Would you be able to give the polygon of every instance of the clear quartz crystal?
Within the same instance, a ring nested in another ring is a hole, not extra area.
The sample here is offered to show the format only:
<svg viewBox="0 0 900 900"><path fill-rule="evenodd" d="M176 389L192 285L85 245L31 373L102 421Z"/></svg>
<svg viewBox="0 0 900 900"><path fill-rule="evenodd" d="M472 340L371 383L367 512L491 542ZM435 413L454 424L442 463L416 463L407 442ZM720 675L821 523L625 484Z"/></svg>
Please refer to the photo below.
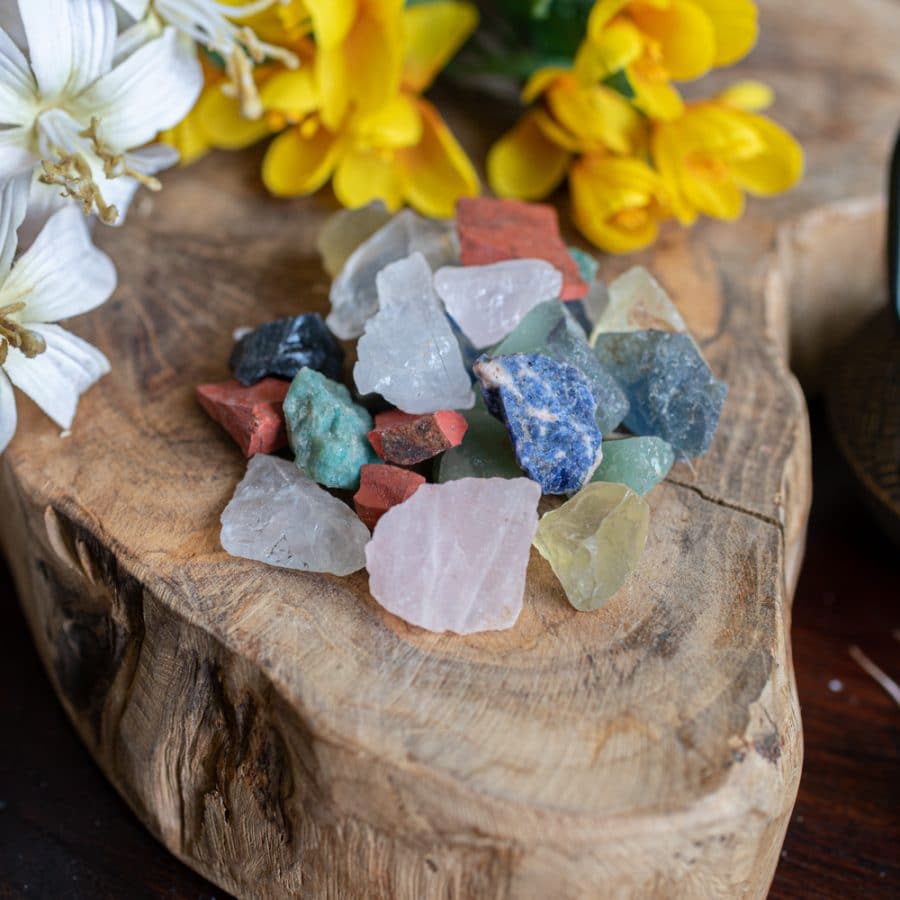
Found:
<svg viewBox="0 0 900 900"><path fill-rule="evenodd" d="M366 323L365 333L357 345L358 360L354 368L355 383L361 394L377 393L401 410L411 413L427 413L447 409L470 409L474 403L474 395L459 345L434 291L431 269L422 253L415 254L389 265L377 275L379 311Z"/></svg>
<svg viewBox="0 0 900 900"><path fill-rule="evenodd" d="M372 595L385 609L408 622L434 632L450 631L463 634L512 628L522 610L530 548L537 524L537 509L541 494L539 485L525 478L465 478L443 484L422 485L409 500L389 510L379 521L365 553Z"/></svg>
<svg viewBox="0 0 900 900"><path fill-rule="evenodd" d="M454 222L427 219L409 210L403 210L395 216L354 250L333 282L330 290L331 312L325 322L335 335L345 340L355 339L362 334L367 321L378 309L376 278L379 272L389 264L417 252L421 253L432 268L455 263L459 258L459 245Z"/></svg>
<svg viewBox="0 0 900 900"><path fill-rule="evenodd" d="M500 262L482 266L444 267L435 274L435 288L450 315L476 348L481 349L496 343L512 332L530 310L540 303L558 298L562 287L562 274L547 261L532 259L521 259Z"/></svg>
<svg viewBox="0 0 900 900"><path fill-rule="evenodd" d="M645 268L638 266L629 270L610 284L608 290L608 303L596 322L591 338L592 345L598 334L647 330L656 330L683 333L687 332L686 324L666 291Z"/></svg>
<svg viewBox="0 0 900 900"><path fill-rule="evenodd" d="M376 200L366 205L355 209L342 209L333 214L326 222L319 233L316 244L322 259L323 267L332 278L336 277L356 248L390 220L391 216L382 200Z"/></svg>
<svg viewBox="0 0 900 900"><path fill-rule="evenodd" d="M276 457L258 454L249 461L246 474L221 516L221 542L224 549L233 556L257 560L274 566L305 571L349 575L365 566L365 547L369 539L368 529L348 507L301 473L293 463Z"/></svg>

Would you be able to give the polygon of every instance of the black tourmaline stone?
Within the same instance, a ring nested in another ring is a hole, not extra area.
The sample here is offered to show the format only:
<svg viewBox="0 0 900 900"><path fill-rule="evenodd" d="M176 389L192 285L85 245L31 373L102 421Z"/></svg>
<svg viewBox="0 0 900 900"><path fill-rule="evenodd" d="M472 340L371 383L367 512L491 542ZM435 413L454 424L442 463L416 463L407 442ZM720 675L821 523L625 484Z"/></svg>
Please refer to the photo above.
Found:
<svg viewBox="0 0 900 900"><path fill-rule="evenodd" d="M248 387L269 376L291 379L304 367L316 370L334 380L341 381L344 353L342 348L317 312L266 323L242 338L234 347L229 364L237 380Z"/></svg>

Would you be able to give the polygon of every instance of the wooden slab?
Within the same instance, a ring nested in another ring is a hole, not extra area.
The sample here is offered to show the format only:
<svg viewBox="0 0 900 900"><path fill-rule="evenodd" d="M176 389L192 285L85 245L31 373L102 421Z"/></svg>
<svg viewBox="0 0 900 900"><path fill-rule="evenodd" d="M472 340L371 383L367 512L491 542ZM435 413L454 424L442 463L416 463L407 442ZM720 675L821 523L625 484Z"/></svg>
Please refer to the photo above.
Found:
<svg viewBox="0 0 900 900"><path fill-rule="evenodd" d="M98 235L119 266L121 285L112 302L74 327L110 355L114 373L84 399L73 434L65 440L30 404L20 402L21 428L0 469L0 540L11 563L36 644L69 716L100 765L147 826L178 856L234 894L257 897L412 898L763 897L774 870L799 779L802 741L788 636L790 599L800 563L810 494L808 433L803 399L778 347L787 346L787 302L772 252L778 226L822 203L875 192L900 80L894 42L900 19L895 3L860 0L789 10L765 3L765 43L742 72L771 79L783 98L776 113L806 142L812 172L802 188L773 204L753 204L741 224L669 231L646 261L668 286L730 393L715 446L693 469L681 464L650 496L653 527L640 571L605 610L592 615L573 612L540 556L532 554L525 612L510 632L463 638L428 634L390 617L367 596L365 572L346 579L287 573L225 556L217 543L218 517L244 468L239 453L194 404L193 384L222 377L233 328L302 310L326 308L327 283L310 248L329 203L323 198L284 204L264 197L257 180L258 156L218 157L167 178L163 195L138 203L126 228ZM469 147L483 147L515 114L481 103L464 120ZM633 261L608 261L607 276Z"/></svg>

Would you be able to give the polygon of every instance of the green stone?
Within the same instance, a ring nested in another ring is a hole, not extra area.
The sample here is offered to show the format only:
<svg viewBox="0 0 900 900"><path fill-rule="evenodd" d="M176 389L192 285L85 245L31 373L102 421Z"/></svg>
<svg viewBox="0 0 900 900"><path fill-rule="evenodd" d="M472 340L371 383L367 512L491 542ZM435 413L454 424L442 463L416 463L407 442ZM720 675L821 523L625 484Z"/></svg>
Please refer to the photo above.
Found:
<svg viewBox="0 0 900 900"><path fill-rule="evenodd" d="M289 441L295 456L296 465L310 478L327 487L353 490L359 487L360 468L365 464L380 462L366 436L373 427L372 417L364 408L354 403L347 388L310 368L302 368L293 380L284 402L284 410Z"/></svg>
<svg viewBox="0 0 900 900"><path fill-rule="evenodd" d="M650 436L604 441L603 446L603 459L592 477L591 482L611 482L624 484L640 495L644 495L653 487L665 478L675 461L675 453L671 446L662 439Z"/></svg>
<svg viewBox="0 0 900 900"><path fill-rule="evenodd" d="M598 261L590 254L574 246L571 246L567 248L570 255L577 265L581 278L589 285L593 283L596 278L599 267Z"/></svg>
<svg viewBox="0 0 900 900"><path fill-rule="evenodd" d="M572 606L581 611L593 611L605 605L624 584L638 564L646 543L649 529L649 507L645 500L625 485L604 482L590 484L557 509L545 514L540 521L533 544L549 563L561 583Z"/></svg>
<svg viewBox="0 0 900 900"><path fill-rule="evenodd" d="M441 483L468 477L482 477L522 478L522 472L516 461L513 449L506 427L482 406L462 412L468 423L468 428L461 444L445 452L439 459L435 469L435 480Z"/></svg>

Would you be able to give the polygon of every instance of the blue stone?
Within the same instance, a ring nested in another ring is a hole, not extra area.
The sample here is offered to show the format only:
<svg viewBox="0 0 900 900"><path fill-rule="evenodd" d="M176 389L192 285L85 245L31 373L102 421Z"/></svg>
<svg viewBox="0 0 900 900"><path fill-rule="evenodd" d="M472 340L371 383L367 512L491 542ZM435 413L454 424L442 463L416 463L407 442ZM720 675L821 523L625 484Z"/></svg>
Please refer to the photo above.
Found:
<svg viewBox="0 0 900 900"><path fill-rule="evenodd" d="M727 392L727 386L716 379L691 338L683 333L647 330L643 331L598 334L593 350L605 369L613 375L628 397L630 410L624 421L625 426L636 435L654 435L668 442L681 456L692 457L705 453L712 442Z"/></svg>
<svg viewBox="0 0 900 900"><path fill-rule="evenodd" d="M496 357L483 356L475 363L474 372L481 382L487 409L506 424L519 466L532 479L540 484L544 493L559 494L576 492L587 483L599 463L602 437L596 422L596 401L587 378L576 367L541 354L518 353Z"/></svg>
<svg viewBox="0 0 900 900"><path fill-rule="evenodd" d="M344 352L340 344L316 312L268 322L241 338L232 351L229 365L238 381L248 387L269 376L291 379L303 368L311 368L334 380L340 380L342 375Z"/></svg>
<svg viewBox="0 0 900 900"><path fill-rule="evenodd" d="M592 330L592 326L584 303L580 300L575 300L571 301L566 301L566 306L567 310L575 322L581 327L585 334L589 334Z"/></svg>
<svg viewBox="0 0 900 900"><path fill-rule="evenodd" d="M615 430L622 422L628 411L629 405L625 394L616 381L602 366L592 351L583 329L571 316L569 310L572 304L550 301L538 305L527 314L514 331L492 351L492 355L506 355L512 353L540 353L578 368L587 379L597 402L596 422L601 432L607 434Z"/></svg>

